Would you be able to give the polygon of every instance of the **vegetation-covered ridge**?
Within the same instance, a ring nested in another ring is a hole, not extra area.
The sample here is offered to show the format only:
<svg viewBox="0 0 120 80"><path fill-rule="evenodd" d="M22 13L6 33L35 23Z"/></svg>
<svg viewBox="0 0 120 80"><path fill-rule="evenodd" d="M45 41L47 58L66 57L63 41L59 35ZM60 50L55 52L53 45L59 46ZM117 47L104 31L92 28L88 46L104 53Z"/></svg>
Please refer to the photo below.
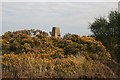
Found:
<svg viewBox="0 0 120 80"><path fill-rule="evenodd" d="M49 37L47 33L45 31L44 33L40 30L21 30L23 31L10 32L6 32L3 36L2 34L2 39L0 39L1 42L2 40L2 55L3 53L2 57L1 55L2 61L3 68L2 66L3 73L3 77L22 78L114 78L118 77L109 67L102 63L100 62L105 61L112 59L109 53L99 40L97 41L92 37L85 36L81 37L76 34L72 34L66 35L62 38L59 38Z"/></svg>

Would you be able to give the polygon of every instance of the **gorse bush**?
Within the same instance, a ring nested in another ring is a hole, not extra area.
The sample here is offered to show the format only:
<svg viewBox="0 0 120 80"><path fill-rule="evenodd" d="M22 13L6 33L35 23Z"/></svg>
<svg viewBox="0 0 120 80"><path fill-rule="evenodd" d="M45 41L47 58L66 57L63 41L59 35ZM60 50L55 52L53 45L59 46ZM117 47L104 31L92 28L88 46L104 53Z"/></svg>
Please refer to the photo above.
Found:
<svg viewBox="0 0 120 80"><path fill-rule="evenodd" d="M48 53L48 54L52 51L56 51L56 55L57 53L56 49L57 50L59 49L63 50L60 52L65 55L74 55L79 54L88 55L90 58L95 59L106 59L110 58L110 56L108 52L107 52L105 47L103 46L101 42L97 41L92 37L89 37L85 36L81 37L75 34L70 35L71 39L65 40L66 39L61 39L52 37L48 37L41 34L38 34L34 36L28 35L30 34L25 34L24 32L24 34L19 31L17 32L16 30L16 32L7 32L1 37L3 37L2 42L2 48L3 48L2 50L3 54L9 54L13 53L16 54L20 54L25 52L26 53L30 52L39 54L46 53L44 54ZM9 35L13 34L15 35L11 36ZM28 31L26 30L25 30L26 32ZM17 33L15 34L13 33Z"/></svg>
<svg viewBox="0 0 120 80"><path fill-rule="evenodd" d="M3 55L1 57L3 61L2 60L3 68L3 76L8 75L4 73L9 73L9 75L9 76L14 77L19 77L17 78L26 77L53 77L51 78L58 77L65 77L63 78L78 77L85 76L89 71L95 68L94 66L96 61L108 60L110 59L110 55L106 50L106 49L102 44L101 42L97 41L92 37L89 37L85 36L81 37L75 34L73 34L69 35L70 38L67 37L67 39L63 38L63 39L51 37L48 37L47 33L46 32L42 33L42 31L38 30L40 33L34 30L33 32L29 30L25 30L21 31L11 32L7 32L3 35L2 36L2 51ZM95 73L90 75L90 76L94 75L97 73L93 71L91 72ZM103 75L105 74L101 73L99 74L103 74ZM111 75L113 74L111 73L110 73ZM34 33L34 37L33 35Z"/></svg>
<svg viewBox="0 0 120 80"><path fill-rule="evenodd" d="M75 34L74 33L71 37L72 44L66 46L65 49L66 52L64 53L68 54L66 53L71 54L76 54L80 53L90 57L90 58L95 59L108 59L110 56L108 52L107 52L105 47L103 46L101 42L97 41L92 37L89 37L85 36L81 37Z"/></svg>
<svg viewBox="0 0 120 80"><path fill-rule="evenodd" d="M70 55L72 56L65 56L67 57L63 56L65 55L59 54L59 57L55 58L55 59L49 56L54 55L54 53L48 54L37 54L33 53L25 54L27 53L23 53L21 54L16 55L14 54L4 54L4 56L2 56L3 60L3 71L6 73L10 73L10 77L11 76L14 78L20 77L18 78L27 77L25 76L33 78L38 77L43 77L47 76L49 79L49 77L53 77L57 78L61 77L61 76L65 78L70 77L72 77L76 76L71 74L75 74L79 72L83 73L85 71L83 71L86 67L86 70L91 68L92 70L92 63L88 62L83 56L79 56L80 58L78 59L74 56ZM88 64L86 65L90 65L88 66L83 66L85 65L84 62ZM66 76L63 76L64 75Z"/></svg>

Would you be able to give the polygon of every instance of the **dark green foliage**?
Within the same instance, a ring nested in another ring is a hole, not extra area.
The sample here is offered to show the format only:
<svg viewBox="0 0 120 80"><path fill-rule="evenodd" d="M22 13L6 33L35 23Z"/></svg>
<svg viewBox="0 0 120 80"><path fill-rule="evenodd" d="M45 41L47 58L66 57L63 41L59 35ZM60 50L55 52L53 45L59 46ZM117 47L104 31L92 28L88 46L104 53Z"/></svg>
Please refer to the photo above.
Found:
<svg viewBox="0 0 120 80"><path fill-rule="evenodd" d="M108 18L107 19L103 17L97 18L95 20L91 25L90 23L90 28L93 34L93 35L90 36L94 36L97 40L102 42L105 47L106 45L107 50L111 53L113 59L114 59L118 62L120 62L120 53L119 55L120 51L120 13L116 11L111 11L109 14Z"/></svg>

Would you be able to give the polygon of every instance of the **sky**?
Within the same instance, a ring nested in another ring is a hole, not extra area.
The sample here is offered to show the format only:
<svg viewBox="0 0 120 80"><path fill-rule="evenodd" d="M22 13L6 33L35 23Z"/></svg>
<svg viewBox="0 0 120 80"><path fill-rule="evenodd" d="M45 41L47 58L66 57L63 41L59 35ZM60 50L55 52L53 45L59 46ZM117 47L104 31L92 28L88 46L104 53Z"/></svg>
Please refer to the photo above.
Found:
<svg viewBox="0 0 120 80"><path fill-rule="evenodd" d="M89 23L92 23L95 19L93 18L98 18L101 16L108 16L108 13L112 10L116 10L118 7L118 3L116 2L2 2L2 33L0 33L0 35L1 35L8 31L14 31L28 29L39 29L47 32L52 31L52 27L60 27L61 31L62 36L63 35L66 33L68 33L77 34L81 36L86 35L90 35L91 33L89 27Z"/></svg>

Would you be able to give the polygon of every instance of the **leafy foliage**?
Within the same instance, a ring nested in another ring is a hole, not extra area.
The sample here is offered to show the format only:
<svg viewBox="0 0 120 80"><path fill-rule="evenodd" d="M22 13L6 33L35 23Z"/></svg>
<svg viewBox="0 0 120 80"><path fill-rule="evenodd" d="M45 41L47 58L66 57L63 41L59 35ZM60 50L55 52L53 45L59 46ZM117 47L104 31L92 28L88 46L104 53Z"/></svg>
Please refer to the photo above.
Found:
<svg viewBox="0 0 120 80"><path fill-rule="evenodd" d="M117 11L111 11L109 14L108 18L107 19L103 17L97 18L95 20L91 25L90 23L90 28L93 33L92 37L93 35L97 40L102 42L105 47L106 45L107 50L110 51L111 54L113 59L114 59L119 62L120 62L120 53L119 55L120 51L120 13Z"/></svg>
<svg viewBox="0 0 120 80"><path fill-rule="evenodd" d="M102 44L101 42L97 41L92 37L89 37L85 36L81 37L75 34L72 34L68 36L71 38L63 39L51 37L47 37L49 36L38 33L33 36L34 35L24 33L24 31L16 31L17 32L7 32L3 35L2 36L2 51L3 55L1 57L3 61L2 63L3 65L3 71L6 73L10 73L10 76L15 77L20 77L18 78L25 77L41 77L45 76L50 77L59 77L70 78L79 77L87 75L87 72L91 71L93 69L94 71L95 62L98 61L108 60L110 59L110 55L106 50L106 49ZM96 72L92 71L94 74L95 72L94 77L96 74ZM26 30L25 30L26 33L28 31ZM101 73L100 73L101 75L103 74ZM110 73L111 75L113 74L111 73ZM12 36L10 35L13 34Z"/></svg>

